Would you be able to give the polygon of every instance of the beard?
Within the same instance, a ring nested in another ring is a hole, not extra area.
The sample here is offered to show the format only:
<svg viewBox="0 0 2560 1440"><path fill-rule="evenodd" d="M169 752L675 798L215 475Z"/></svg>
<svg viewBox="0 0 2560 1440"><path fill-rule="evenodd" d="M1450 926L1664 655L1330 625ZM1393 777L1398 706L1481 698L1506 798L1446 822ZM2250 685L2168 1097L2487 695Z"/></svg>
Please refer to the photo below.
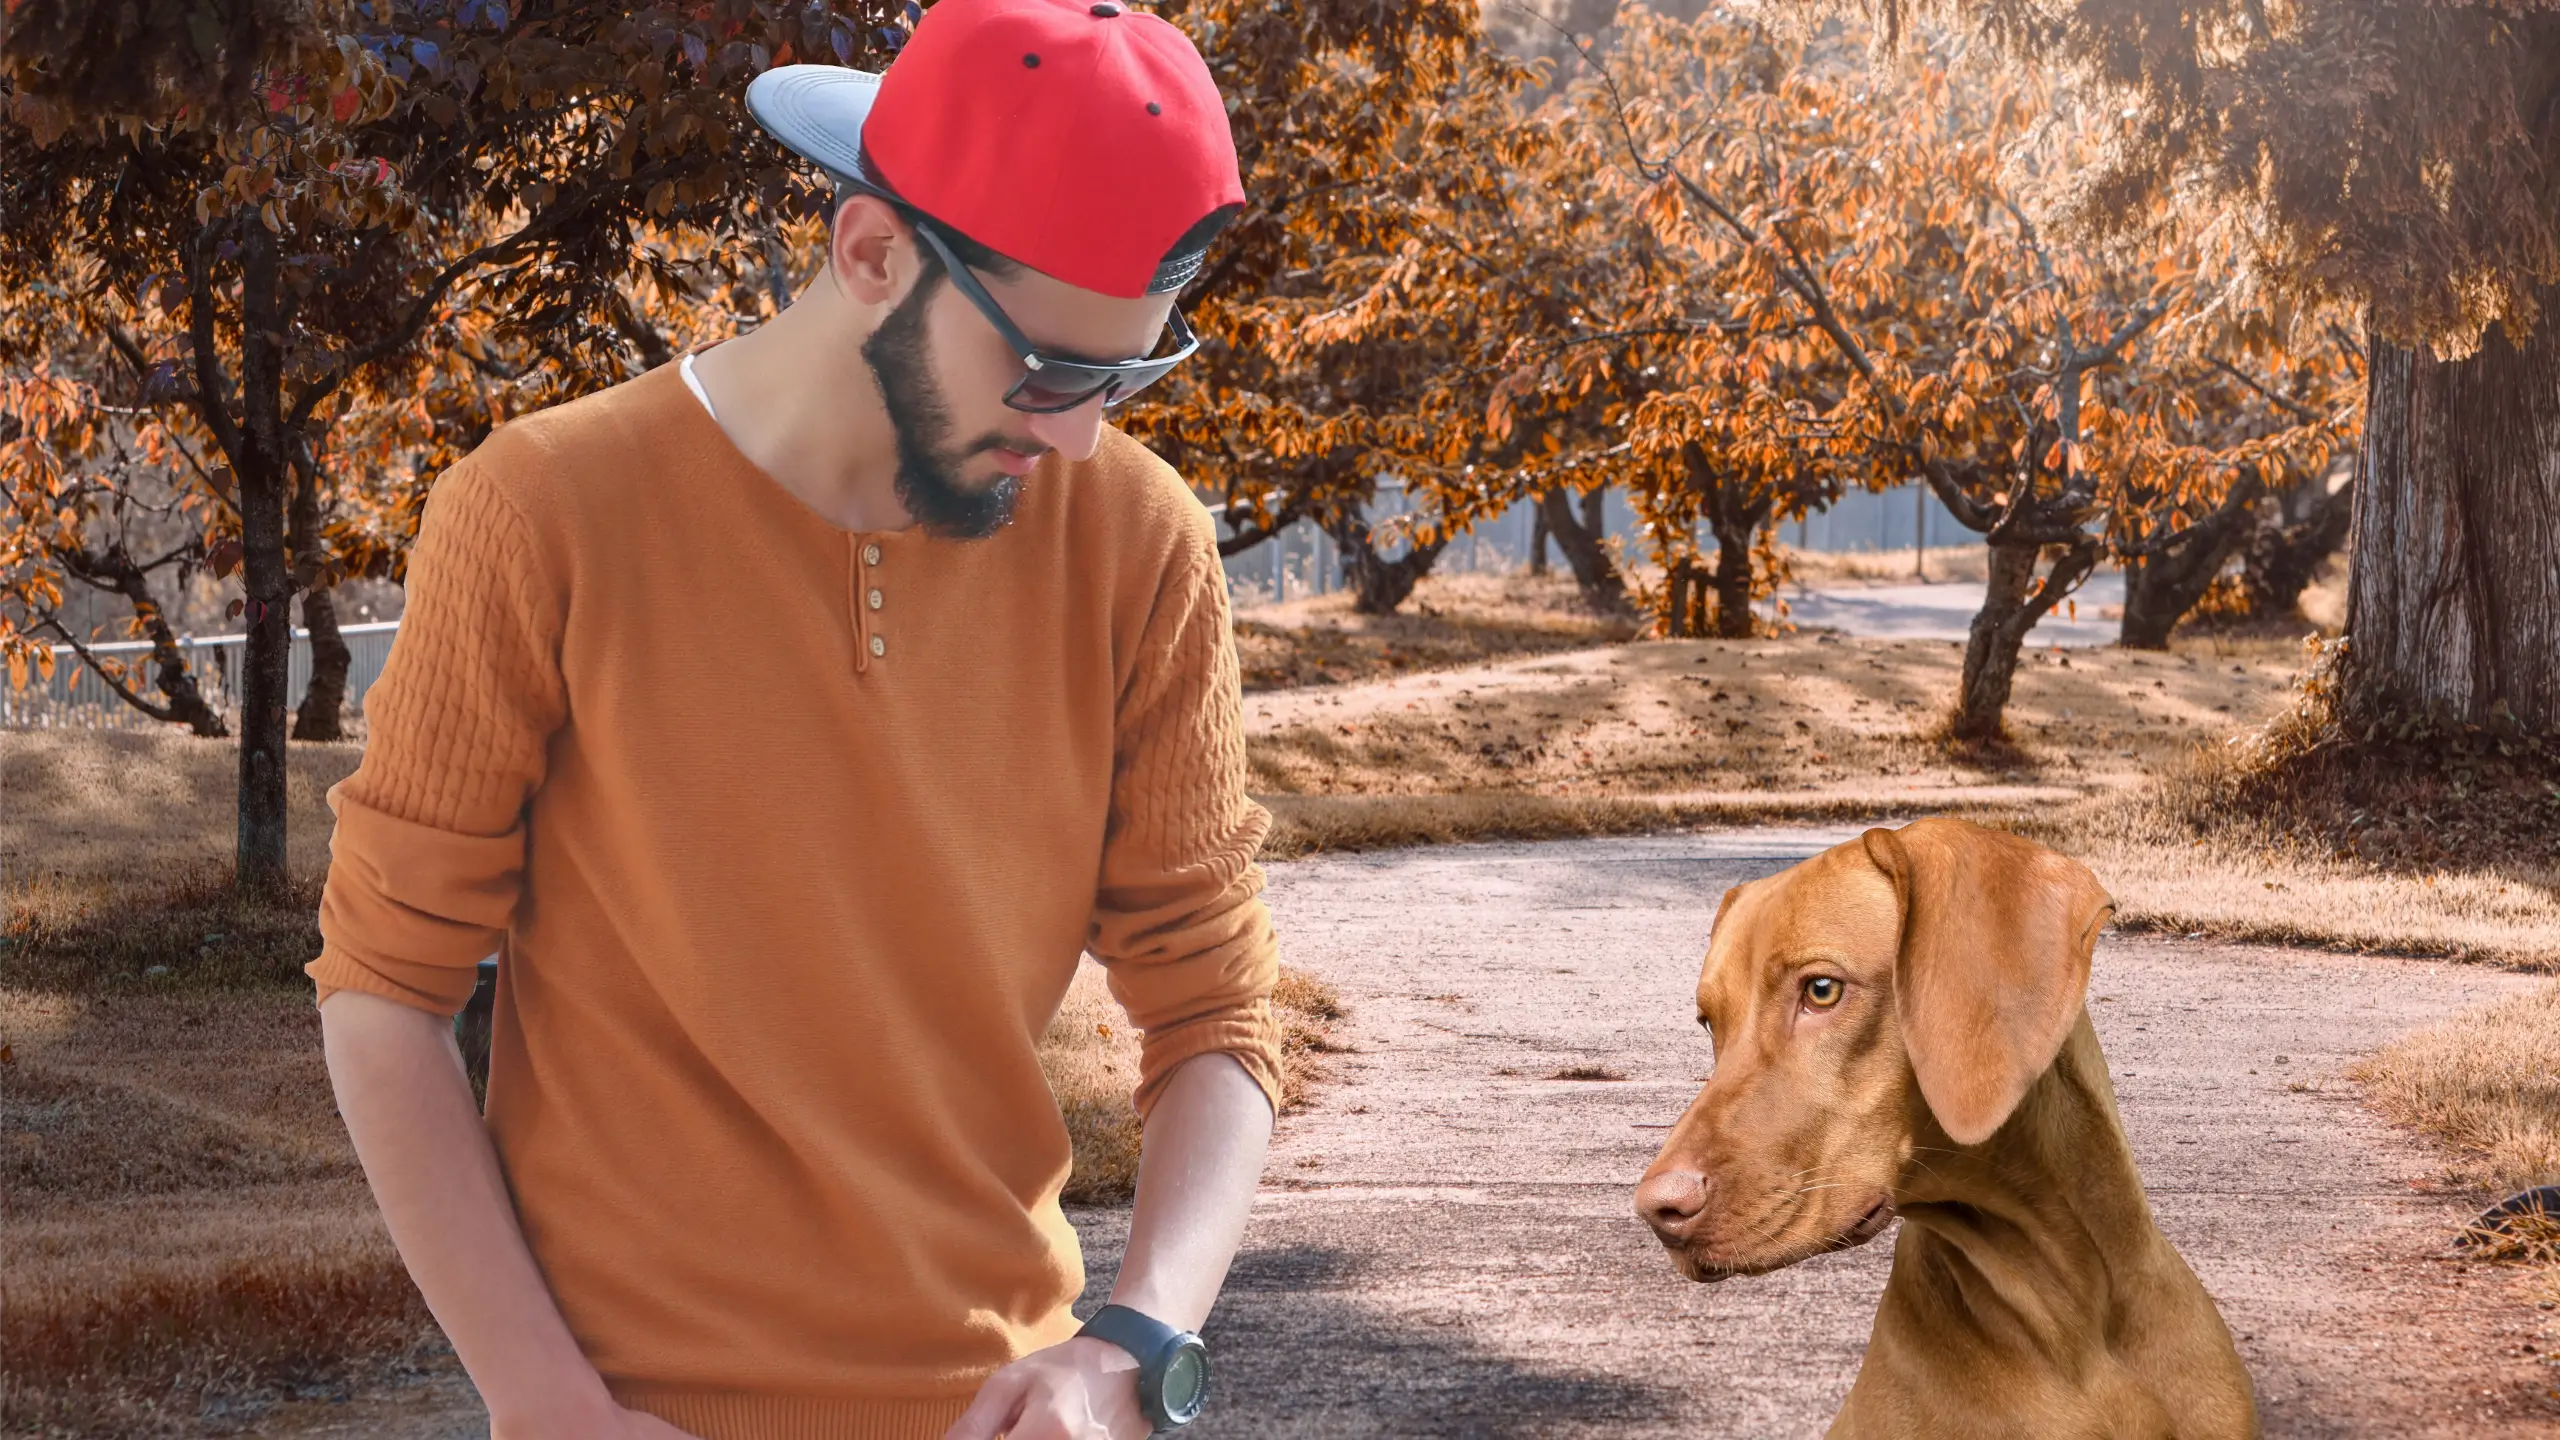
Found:
<svg viewBox="0 0 2560 1440"><path fill-rule="evenodd" d="M925 353L924 311L933 291L948 281L937 273L921 278L860 349L882 396L896 445L895 491L907 510L929 534L954 539L984 539L1011 522L1020 496L1020 476L1002 475L984 488L970 489L960 479L961 462L1002 445L1002 437L991 435L964 449L952 444L949 411Z"/></svg>

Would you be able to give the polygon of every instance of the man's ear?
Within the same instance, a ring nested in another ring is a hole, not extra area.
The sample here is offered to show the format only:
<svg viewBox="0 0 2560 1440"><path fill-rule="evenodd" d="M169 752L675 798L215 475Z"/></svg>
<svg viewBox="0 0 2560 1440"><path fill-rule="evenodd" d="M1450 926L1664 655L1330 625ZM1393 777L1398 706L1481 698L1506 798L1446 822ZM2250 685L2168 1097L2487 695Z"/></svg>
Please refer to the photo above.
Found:
<svg viewBox="0 0 2560 1440"><path fill-rule="evenodd" d="M1895 883L1903 912L1895 978L1897 1014L1921 1092L1941 1126L1961 1145L1979 1144L1997 1130L2053 1060L2082 1010L2096 937L2113 908L2111 899L2085 865L2020 838L1937 816L1896 830L1869 829L1862 838L1869 857Z"/></svg>
<svg viewBox="0 0 2560 1440"><path fill-rule="evenodd" d="M903 218L886 202L867 194L853 193L837 208L829 236L829 262L837 283L849 299L866 306L887 306L903 294L902 271L912 265L917 243Z"/></svg>

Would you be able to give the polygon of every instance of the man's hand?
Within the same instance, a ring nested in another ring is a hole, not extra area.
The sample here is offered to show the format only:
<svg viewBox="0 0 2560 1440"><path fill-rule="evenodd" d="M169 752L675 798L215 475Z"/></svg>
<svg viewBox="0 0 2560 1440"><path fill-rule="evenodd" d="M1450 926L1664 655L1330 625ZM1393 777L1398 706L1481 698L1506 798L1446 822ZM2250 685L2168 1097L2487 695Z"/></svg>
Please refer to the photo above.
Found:
<svg viewBox="0 0 2560 1440"><path fill-rule="evenodd" d="M1142 1440L1153 1430L1138 1401L1136 1361L1119 1347L1095 1338L1077 1337L1027 1356L993 1373L981 1388L971 1406L946 1433L944 1440Z"/></svg>

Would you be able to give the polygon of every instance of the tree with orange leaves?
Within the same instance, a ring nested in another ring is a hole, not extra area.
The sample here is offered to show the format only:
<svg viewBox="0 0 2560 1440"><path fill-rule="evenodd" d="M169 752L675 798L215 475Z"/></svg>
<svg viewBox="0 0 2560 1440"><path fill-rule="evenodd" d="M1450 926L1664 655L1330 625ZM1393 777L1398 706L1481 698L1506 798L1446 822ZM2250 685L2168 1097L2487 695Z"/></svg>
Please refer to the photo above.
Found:
<svg viewBox="0 0 2560 1440"><path fill-rule="evenodd" d="M555 398L620 379L629 279L653 263L634 236L652 222L712 237L717 254L748 250L818 198L743 117L740 95L754 72L803 54L878 65L918 11L898 0L846 0L818 8L736 0L640 6L550 5L533 14L499 0L335 0L311 6L241 3L208 27L188 7L105 7L28 0L13 7L0 53L0 291L15 299L50 277L79 270L95 279L57 302L65 326L9 326L8 374L64 377L136 413L114 445L137 446L156 425L172 479L201 486L204 562L239 573L248 637L241 715L239 885L262 890L283 878L287 612L298 595L312 629L325 629L327 584L351 561L373 570L388 548L333 556L328 537L398 536L333 485L332 440L349 417L426 383L440 345L489 318L498 365L540 372L536 388ZM10 515L77 530L109 429L49 425L40 437L21 422L0 441L16 448ZM17 534L0 546L13 562L58 563L81 537ZM350 457L356 473L379 474L378 454ZM10 644L23 665L35 641L21 630ZM0 630L33 618L0 604Z"/></svg>
<svg viewBox="0 0 2560 1440"><path fill-rule="evenodd" d="M1961 67L1951 44L1923 36L1891 71L1868 67L1855 38L1790 39L1718 12L1679 26L1637 13L1626 15L1611 55L1576 46L1588 69L1571 90L1616 123L1614 153L1652 228L1720 282L1753 351L1740 363L1764 413L1785 419L1765 434L1849 482L1883 486L1917 477L1990 548L1990 582L1972 627L1949 733L1964 742L1995 739L2025 633L2093 572L2118 521L2143 538L2162 506L2222 506L2234 476L2305 440L2299 417L2259 433L2225 426L2173 435L2156 418L2197 404L2193 375L2169 357L2213 355L2212 236L2154 230L2140 253L2057 244L2036 219L2044 198L2090 153L2092 129L2073 99L2033 73Z"/></svg>

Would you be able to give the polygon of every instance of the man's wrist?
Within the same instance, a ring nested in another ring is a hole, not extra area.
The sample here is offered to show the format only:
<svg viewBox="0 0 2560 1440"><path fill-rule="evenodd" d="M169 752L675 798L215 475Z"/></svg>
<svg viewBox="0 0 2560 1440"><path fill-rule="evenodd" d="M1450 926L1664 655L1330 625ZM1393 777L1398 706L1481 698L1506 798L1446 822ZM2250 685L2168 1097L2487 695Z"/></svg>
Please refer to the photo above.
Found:
<svg viewBox="0 0 2560 1440"><path fill-rule="evenodd" d="M605 1427L618 1420L621 1409L592 1366L581 1366L584 1375L573 1373L550 1378L532 1377L514 1392L482 1390L495 1433L539 1436L611 1433Z"/></svg>

